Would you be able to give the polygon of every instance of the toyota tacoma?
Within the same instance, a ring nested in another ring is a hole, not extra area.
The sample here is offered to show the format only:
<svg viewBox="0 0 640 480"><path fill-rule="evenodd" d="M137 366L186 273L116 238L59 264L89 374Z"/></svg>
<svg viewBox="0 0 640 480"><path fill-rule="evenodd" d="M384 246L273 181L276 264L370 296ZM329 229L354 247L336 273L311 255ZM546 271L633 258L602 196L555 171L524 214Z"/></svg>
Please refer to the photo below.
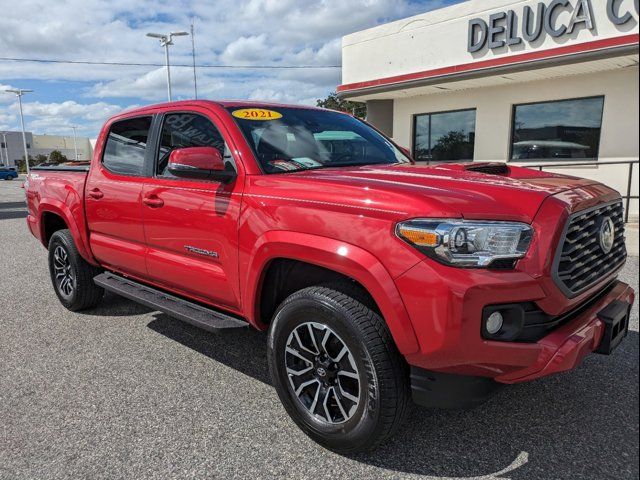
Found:
<svg viewBox="0 0 640 480"><path fill-rule="evenodd" d="M616 278L626 259L621 195L599 182L497 163L417 165L404 150L367 123L345 113L308 107L242 102L183 101L146 107L116 115L101 129L92 160L85 165L33 168L25 183L29 230L47 248L52 285L62 305L73 311L93 308L108 290L210 331L250 326L267 332L268 364L274 386L288 414L303 431L325 447L343 453L373 449L400 428L410 401L433 408L465 408L480 404L500 387L574 369L590 352L609 354L626 337L634 290Z"/></svg>

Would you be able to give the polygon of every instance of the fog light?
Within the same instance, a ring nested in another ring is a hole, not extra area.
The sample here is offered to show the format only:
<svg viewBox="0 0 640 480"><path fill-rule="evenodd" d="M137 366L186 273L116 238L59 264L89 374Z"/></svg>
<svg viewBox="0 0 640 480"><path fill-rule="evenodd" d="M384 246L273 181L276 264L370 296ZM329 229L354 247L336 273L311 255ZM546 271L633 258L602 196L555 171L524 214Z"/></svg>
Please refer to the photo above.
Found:
<svg viewBox="0 0 640 480"><path fill-rule="evenodd" d="M502 314L499 311L494 312L487 318L485 327L487 332L492 335L498 333L501 329L503 325L504 321Z"/></svg>

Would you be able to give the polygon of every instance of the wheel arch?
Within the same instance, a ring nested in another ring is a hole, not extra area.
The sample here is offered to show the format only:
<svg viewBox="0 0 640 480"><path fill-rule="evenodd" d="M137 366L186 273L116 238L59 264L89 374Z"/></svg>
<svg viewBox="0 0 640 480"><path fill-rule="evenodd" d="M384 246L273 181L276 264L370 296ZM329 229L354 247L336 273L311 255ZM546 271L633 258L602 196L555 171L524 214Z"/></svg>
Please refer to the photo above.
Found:
<svg viewBox="0 0 640 480"><path fill-rule="evenodd" d="M85 240L84 229L84 224L81 228L77 223L71 211L68 206L61 202L44 200L40 202L38 209L40 213L39 220L41 242L47 248L51 236L57 231L61 229L67 228L71 233L79 253L87 262L93 265L97 264L91 253Z"/></svg>
<svg viewBox="0 0 640 480"><path fill-rule="evenodd" d="M42 243L46 246L48 246L52 236L56 231L69 228L68 224L64 218L56 212L50 211L44 211L41 216L41 235Z"/></svg>
<svg viewBox="0 0 640 480"><path fill-rule="evenodd" d="M284 262L292 262L305 265L309 269L314 270L316 275L321 271L329 274L322 283L347 279L352 281L371 297L385 321L400 352L405 355L419 350L418 343L405 306L393 280L383 265L369 252L357 246L333 239L299 232L272 231L266 233L257 240L246 264L248 268L241 278L246 278L243 299L243 309L248 315L250 322L260 329L267 329L269 320L264 321L261 309L264 293L274 286L266 285L274 265ZM289 293L312 285L307 285L308 281L304 281Z"/></svg>

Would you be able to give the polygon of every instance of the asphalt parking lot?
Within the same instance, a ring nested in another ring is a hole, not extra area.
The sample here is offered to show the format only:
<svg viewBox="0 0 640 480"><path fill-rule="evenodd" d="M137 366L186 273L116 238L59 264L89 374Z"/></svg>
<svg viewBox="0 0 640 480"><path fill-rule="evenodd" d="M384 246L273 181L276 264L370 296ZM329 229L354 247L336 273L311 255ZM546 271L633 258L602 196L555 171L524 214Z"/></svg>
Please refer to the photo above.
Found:
<svg viewBox="0 0 640 480"><path fill-rule="evenodd" d="M504 389L488 403L474 410L461 412L433 411L415 407L404 430L380 449L370 454L346 457L326 451L305 437L287 417L270 382L267 369L265 335L247 329L212 335L110 294L95 310L75 314L59 305L48 278L45 250L27 232L21 182L0 182L0 479L117 478L297 478L330 479L393 478L638 479L638 308L634 307L630 335L611 357L592 355L574 372ZM621 276L638 290L638 258L631 258Z"/></svg>

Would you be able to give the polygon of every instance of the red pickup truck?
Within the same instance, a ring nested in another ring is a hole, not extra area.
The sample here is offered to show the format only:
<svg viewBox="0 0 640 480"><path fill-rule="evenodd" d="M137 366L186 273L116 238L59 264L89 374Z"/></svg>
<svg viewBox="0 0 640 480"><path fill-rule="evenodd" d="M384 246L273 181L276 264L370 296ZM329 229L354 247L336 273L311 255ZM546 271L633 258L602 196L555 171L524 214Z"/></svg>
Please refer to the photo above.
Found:
<svg viewBox="0 0 640 480"><path fill-rule="evenodd" d="M527 381L576 367L591 352L609 354L626 335L634 291L616 278L626 259L622 202L619 193L597 182L496 163L416 165L407 152L366 123L344 113L307 107L241 102L183 101L142 108L111 118L101 131L90 166L34 168L25 183L30 231L48 250L52 283L62 305L74 311L95 307L106 289L211 331L249 326L268 331L268 362L272 379L285 409L304 432L326 447L339 452L354 452L376 447L400 427L410 400L431 407L466 407L479 404L502 385Z"/></svg>

